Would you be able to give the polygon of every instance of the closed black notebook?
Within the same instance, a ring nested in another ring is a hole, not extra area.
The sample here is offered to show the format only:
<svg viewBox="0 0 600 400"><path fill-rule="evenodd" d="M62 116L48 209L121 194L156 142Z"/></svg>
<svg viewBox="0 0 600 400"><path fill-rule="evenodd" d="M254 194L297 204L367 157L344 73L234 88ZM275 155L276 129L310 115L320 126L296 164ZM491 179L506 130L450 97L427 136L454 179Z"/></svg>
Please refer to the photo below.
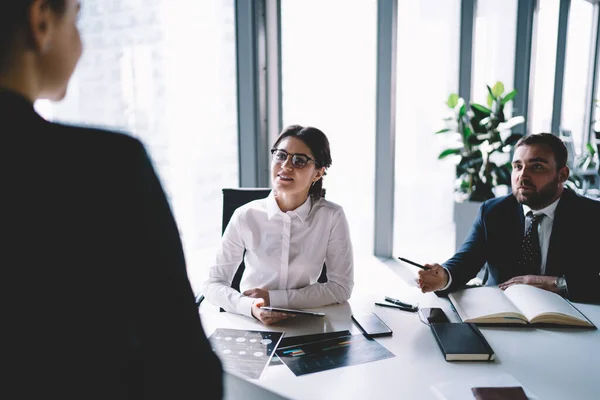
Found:
<svg viewBox="0 0 600 400"><path fill-rule="evenodd" d="M446 361L492 361L496 358L494 352L477 326L471 323L430 323L431 330L441 350L445 357Z"/></svg>

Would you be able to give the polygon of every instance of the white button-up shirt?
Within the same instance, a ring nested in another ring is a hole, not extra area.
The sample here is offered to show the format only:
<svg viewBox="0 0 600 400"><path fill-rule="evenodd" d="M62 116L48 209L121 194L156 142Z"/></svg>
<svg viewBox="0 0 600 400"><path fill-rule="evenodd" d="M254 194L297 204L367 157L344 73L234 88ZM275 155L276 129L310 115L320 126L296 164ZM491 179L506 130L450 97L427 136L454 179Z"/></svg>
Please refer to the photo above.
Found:
<svg viewBox="0 0 600 400"><path fill-rule="evenodd" d="M202 291L208 301L228 311L251 316L251 306L257 300L240 294L249 289L261 288L269 291L270 306L292 308L309 308L344 302L349 299L354 285L354 270L353 252L347 220L341 206L321 198L313 202L310 196L301 206L292 211L281 212L272 193L267 198L254 201L242 206L235 211L223 235L215 264L211 267ZM239 292L229 287L243 258L245 265ZM325 284L317 282L325 262L328 280Z"/></svg>

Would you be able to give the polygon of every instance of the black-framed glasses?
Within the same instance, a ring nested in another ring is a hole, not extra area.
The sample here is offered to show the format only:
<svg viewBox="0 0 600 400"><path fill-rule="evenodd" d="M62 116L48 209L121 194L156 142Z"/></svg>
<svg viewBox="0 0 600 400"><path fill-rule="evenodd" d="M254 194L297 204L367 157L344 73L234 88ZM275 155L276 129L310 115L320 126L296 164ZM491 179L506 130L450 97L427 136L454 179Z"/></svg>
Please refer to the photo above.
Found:
<svg viewBox="0 0 600 400"><path fill-rule="evenodd" d="M292 159L292 164L296 169L301 169L307 166L309 162L313 162L317 165L316 161L308 156L300 153L292 154L282 149L273 148L275 149L271 149L272 157L272 161L277 164L283 164L291 155Z"/></svg>

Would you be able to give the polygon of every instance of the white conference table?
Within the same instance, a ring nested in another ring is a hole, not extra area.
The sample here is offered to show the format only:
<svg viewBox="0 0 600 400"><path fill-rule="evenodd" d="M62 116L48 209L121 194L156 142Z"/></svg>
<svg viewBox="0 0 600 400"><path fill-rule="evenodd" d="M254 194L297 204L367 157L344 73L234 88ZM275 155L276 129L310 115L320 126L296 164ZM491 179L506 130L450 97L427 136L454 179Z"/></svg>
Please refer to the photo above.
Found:
<svg viewBox="0 0 600 400"><path fill-rule="evenodd" d="M496 354L496 362L446 362L428 326L420 322L417 314L373 305L375 301L383 301L384 294L417 304L421 307L441 307L452 321L459 321L458 317L451 309L447 299L439 298L433 294L421 294L411 280L417 273L397 264L370 260L368 266L357 272L355 289L349 302L315 309L326 313L325 317L298 317L276 325L266 326L250 318L220 311L209 303L201 307L201 320L208 336L217 328L283 331L289 336L344 330L361 333L352 323L350 317L353 312L374 311L393 329L393 336L375 339L394 354L393 358L314 373L296 377L285 365L269 366L260 379L248 381L288 399L384 399L391 398L414 399L439 399L435 391L444 386L460 388L484 381L494 383L506 377L513 378L537 399L600 399L600 330L590 330L566 328L480 328ZM600 327L600 305L575 304L596 326ZM447 388L441 391L445 394L450 394Z"/></svg>

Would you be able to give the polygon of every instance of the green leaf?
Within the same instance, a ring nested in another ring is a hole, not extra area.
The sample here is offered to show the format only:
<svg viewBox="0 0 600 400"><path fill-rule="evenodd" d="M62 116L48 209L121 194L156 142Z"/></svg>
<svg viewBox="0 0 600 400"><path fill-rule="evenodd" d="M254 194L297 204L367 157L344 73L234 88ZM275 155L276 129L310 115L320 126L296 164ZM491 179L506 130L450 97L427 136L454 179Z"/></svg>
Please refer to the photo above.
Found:
<svg viewBox="0 0 600 400"><path fill-rule="evenodd" d="M512 145L516 143L523 135L521 134L510 134L512 135L508 136L504 142L504 145Z"/></svg>
<svg viewBox="0 0 600 400"><path fill-rule="evenodd" d="M487 126L487 124L491 121L492 117L490 116L487 117L482 119L479 123L481 126Z"/></svg>
<svg viewBox="0 0 600 400"><path fill-rule="evenodd" d="M525 120L523 116L517 116L512 118L505 122L501 123L498 124L497 129L499 131L507 130L511 129L515 126L516 126L525 122Z"/></svg>
<svg viewBox="0 0 600 400"><path fill-rule="evenodd" d="M463 103L459 110L458 115L459 118L463 117L466 113L466 105L464 104Z"/></svg>
<svg viewBox="0 0 600 400"><path fill-rule="evenodd" d="M488 85L486 85L488 92L489 96L493 98L491 99L495 99L495 97L493 93L492 88ZM491 108L491 105L490 106Z"/></svg>
<svg viewBox="0 0 600 400"><path fill-rule="evenodd" d="M452 130L448 128L444 128L446 129L442 129L436 132L435 133L435 134L439 134L449 132Z"/></svg>
<svg viewBox="0 0 600 400"><path fill-rule="evenodd" d="M510 185L511 183L511 175L512 167L510 163L509 163L504 164L499 166L495 166L494 171L496 178L497 184L500 185Z"/></svg>
<svg viewBox="0 0 600 400"><path fill-rule="evenodd" d="M516 96L517 92L517 90L515 89L509 93L502 99L501 104L504 105L510 101Z"/></svg>
<svg viewBox="0 0 600 400"><path fill-rule="evenodd" d="M457 94L453 93L449 95L447 102L448 107L453 108L458 104L459 97Z"/></svg>
<svg viewBox="0 0 600 400"><path fill-rule="evenodd" d="M460 148L457 148L453 149L447 149L442 152L438 157L440 160L450 155L457 155L461 153L462 149Z"/></svg>
<svg viewBox="0 0 600 400"><path fill-rule="evenodd" d="M491 95L491 94L488 93L487 99L487 103L488 107L490 107L491 108L493 104L493 99Z"/></svg>
<svg viewBox="0 0 600 400"><path fill-rule="evenodd" d="M459 162L458 165L466 170L466 169L471 168L475 168L477 169L482 165L483 161L482 155L480 151L475 151L471 153L463 156Z"/></svg>
<svg viewBox="0 0 600 400"><path fill-rule="evenodd" d="M596 151L591 143L587 143L586 146L586 148L589 153L592 157L595 155Z"/></svg>
<svg viewBox="0 0 600 400"><path fill-rule="evenodd" d="M492 89L492 93L494 98L497 98L501 96L504 92L504 86L502 82L498 81L494 86Z"/></svg>
<svg viewBox="0 0 600 400"><path fill-rule="evenodd" d="M488 108L486 107L475 103L470 105L473 110L483 114L486 118L488 116L493 112Z"/></svg>
<svg viewBox="0 0 600 400"><path fill-rule="evenodd" d="M477 137L480 135L476 133L472 133L468 138L468 142L471 147L476 146L481 144L485 140L481 140Z"/></svg>
<svg viewBox="0 0 600 400"><path fill-rule="evenodd" d="M465 125L463 131L463 136L465 140L469 138L473 133L471 129L468 125Z"/></svg>

